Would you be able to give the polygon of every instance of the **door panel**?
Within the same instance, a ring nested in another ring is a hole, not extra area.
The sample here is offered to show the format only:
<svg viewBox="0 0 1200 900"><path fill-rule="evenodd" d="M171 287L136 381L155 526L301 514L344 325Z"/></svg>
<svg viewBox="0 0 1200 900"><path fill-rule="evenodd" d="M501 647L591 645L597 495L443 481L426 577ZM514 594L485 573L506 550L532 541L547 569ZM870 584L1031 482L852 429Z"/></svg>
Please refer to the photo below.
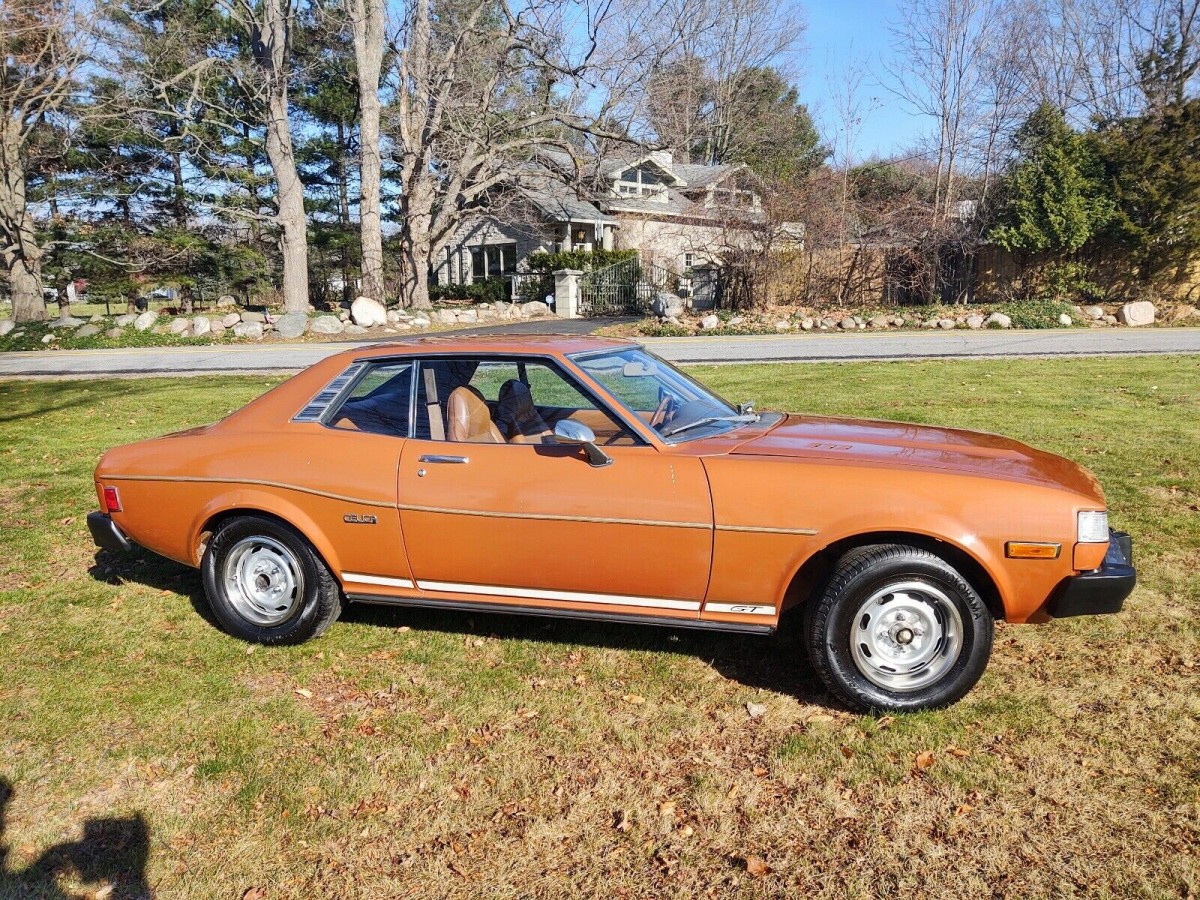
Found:
<svg viewBox="0 0 1200 900"><path fill-rule="evenodd" d="M708 583L712 538L711 504L705 475L699 459L675 456L648 446L606 446L615 463L603 468L589 466L578 447L546 445L477 444L408 440L403 448L399 480L401 522L412 571L423 590L470 594L477 599L512 604L515 596L587 610L609 604L626 613L641 607L654 614L696 617ZM466 463L422 462L420 458L449 455L468 458ZM502 596L487 596L487 587L500 587Z"/></svg>

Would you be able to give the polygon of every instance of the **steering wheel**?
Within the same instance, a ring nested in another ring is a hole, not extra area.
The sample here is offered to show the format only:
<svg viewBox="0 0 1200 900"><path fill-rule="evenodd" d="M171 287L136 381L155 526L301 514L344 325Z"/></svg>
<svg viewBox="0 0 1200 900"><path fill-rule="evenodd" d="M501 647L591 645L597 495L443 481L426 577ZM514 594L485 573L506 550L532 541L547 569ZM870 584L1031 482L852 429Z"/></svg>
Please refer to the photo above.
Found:
<svg viewBox="0 0 1200 900"><path fill-rule="evenodd" d="M674 411L675 402L673 396L669 393L664 391L657 407L651 417L649 424L652 428L656 428L663 424L670 416Z"/></svg>

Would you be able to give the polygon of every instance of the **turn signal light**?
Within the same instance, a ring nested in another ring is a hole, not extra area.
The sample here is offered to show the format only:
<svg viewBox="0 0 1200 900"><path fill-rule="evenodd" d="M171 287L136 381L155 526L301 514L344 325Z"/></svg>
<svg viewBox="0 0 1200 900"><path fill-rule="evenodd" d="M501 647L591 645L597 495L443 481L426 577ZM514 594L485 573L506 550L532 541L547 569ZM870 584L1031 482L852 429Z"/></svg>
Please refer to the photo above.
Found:
<svg viewBox="0 0 1200 900"><path fill-rule="evenodd" d="M1057 559L1061 551L1061 545L1057 543L1037 542L1015 542L1011 541L1006 543L1006 556L1010 558L1027 559Z"/></svg>
<svg viewBox="0 0 1200 900"><path fill-rule="evenodd" d="M116 487L105 487L104 492L105 509L109 513L121 512L122 510L120 499Z"/></svg>

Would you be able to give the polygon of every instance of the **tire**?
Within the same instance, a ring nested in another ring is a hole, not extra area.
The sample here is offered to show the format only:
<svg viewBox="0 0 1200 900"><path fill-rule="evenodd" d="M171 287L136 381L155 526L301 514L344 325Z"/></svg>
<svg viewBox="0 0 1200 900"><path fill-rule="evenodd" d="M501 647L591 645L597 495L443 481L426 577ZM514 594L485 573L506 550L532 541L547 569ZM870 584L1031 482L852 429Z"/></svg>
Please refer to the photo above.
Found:
<svg viewBox="0 0 1200 900"><path fill-rule="evenodd" d="M944 707L962 698L982 676L991 653L994 629L992 615L974 587L946 561L928 551L910 546L890 544L855 548L840 559L822 593L807 604L803 636L813 667L827 688L849 707L868 712L907 712Z"/></svg>
<svg viewBox="0 0 1200 900"><path fill-rule="evenodd" d="M339 617L342 607L341 589L326 565L305 538L291 526L277 520L255 516L243 516L227 520L210 540L201 563L204 590L212 613L226 632L245 641L269 645L299 644L323 633Z"/></svg>

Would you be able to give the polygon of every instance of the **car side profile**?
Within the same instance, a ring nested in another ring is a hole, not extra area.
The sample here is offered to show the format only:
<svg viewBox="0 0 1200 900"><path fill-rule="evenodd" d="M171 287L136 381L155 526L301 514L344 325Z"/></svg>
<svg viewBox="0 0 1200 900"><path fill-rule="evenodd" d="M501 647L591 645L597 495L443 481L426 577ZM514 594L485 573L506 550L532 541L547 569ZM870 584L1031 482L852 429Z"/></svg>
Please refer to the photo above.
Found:
<svg viewBox="0 0 1200 900"><path fill-rule="evenodd" d="M962 697L982 675L991 651L994 620L1036 623L1059 617L1118 612L1135 584L1130 538L1109 530L1104 496L1092 474L1068 460L999 436L923 425L762 412L734 406L635 343L598 337L524 336L499 338L427 338L348 351L316 364L216 424L111 449L94 473L101 510L88 516L95 543L112 552L138 545L202 571L205 594L216 618L232 636L266 644L297 643L318 636L336 620L346 601L492 611L770 634L793 607L813 666L829 689L847 705L872 711L941 707Z"/></svg>

